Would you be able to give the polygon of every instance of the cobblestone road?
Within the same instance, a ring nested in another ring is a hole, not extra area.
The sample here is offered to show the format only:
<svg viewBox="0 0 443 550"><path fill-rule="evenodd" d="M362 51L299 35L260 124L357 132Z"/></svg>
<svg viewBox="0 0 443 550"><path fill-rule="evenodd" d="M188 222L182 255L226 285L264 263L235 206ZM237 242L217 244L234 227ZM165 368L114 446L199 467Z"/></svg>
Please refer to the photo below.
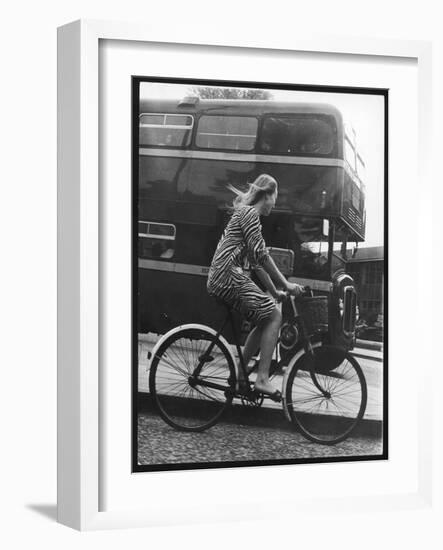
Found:
<svg viewBox="0 0 443 550"><path fill-rule="evenodd" d="M292 460L317 458L382 455L382 438L364 437L354 437L334 446L319 445L308 441L283 423L281 428L225 423L221 422L203 433L187 433L174 430L152 411L139 414L138 460L140 465L238 461L277 460Z"/></svg>

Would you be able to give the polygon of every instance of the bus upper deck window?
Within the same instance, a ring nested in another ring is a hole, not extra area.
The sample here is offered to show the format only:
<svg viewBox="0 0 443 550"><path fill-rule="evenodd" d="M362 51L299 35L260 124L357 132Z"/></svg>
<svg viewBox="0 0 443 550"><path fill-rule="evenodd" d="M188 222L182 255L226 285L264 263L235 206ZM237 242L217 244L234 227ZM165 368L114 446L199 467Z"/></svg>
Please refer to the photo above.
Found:
<svg viewBox="0 0 443 550"><path fill-rule="evenodd" d="M329 155L333 153L335 148L335 135L333 123L328 117L322 117L311 115L299 115L291 116L286 115L282 116L269 116L264 119L260 140L260 148L264 153L285 154L289 154L301 156L310 155L314 156L321 155Z"/></svg>
<svg viewBox="0 0 443 550"><path fill-rule="evenodd" d="M173 114L145 113L140 115L139 120L139 146L146 146L187 147L190 142L193 123L193 116L189 115Z"/></svg>
<svg viewBox="0 0 443 550"><path fill-rule="evenodd" d="M138 223L138 255L140 258L161 259L165 260L170 259L174 256L175 250L176 227L172 224L166 224L155 222L142 221Z"/></svg>
<svg viewBox="0 0 443 550"><path fill-rule="evenodd" d="M254 117L238 116L206 115L202 115L199 121L196 139L196 143L197 147L209 149L216 149L240 151L250 151L254 149L257 135L258 120Z"/></svg>
<svg viewBox="0 0 443 550"><path fill-rule="evenodd" d="M354 173L356 169L356 155L354 147L351 143L347 136L346 135L345 142L345 157L346 161Z"/></svg>
<svg viewBox="0 0 443 550"><path fill-rule="evenodd" d="M366 178L365 177L365 172L366 170L365 165L361 157L357 153L357 172L359 180L364 183Z"/></svg>

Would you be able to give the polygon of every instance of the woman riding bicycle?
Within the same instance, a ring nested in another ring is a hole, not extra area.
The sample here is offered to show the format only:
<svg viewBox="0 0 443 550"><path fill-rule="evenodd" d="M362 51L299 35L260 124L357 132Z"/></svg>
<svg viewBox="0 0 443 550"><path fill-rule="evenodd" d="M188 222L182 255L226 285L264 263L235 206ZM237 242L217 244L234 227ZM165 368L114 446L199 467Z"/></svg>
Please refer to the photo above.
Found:
<svg viewBox="0 0 443 550"><path fill-rule="evenodd" d="M208 275L207 289L210 294L221 299L255 325L245 342L244 353L244 363L247 367L249 361L260 347L260 358L257 375L254 387L256 391L266 395L277 401L281 399L281 393L269 383L269 370L273 353L277 342L281 321L281 311L278 303L285 295L285 291L297 295L303 293L303 286L288 282L275 264L268 252L261 232L260 215L269 216L276 202L278 190L277 180L266 174L262 174L251 184L246 192L241 192L233 187L229 186L237 195L233 203L233 213L217 246ZM271 296L262 291L244 272L244 261L247 260L259 279ZM245 391L245 381L242 369L238 368L238 392Z"/></svg>

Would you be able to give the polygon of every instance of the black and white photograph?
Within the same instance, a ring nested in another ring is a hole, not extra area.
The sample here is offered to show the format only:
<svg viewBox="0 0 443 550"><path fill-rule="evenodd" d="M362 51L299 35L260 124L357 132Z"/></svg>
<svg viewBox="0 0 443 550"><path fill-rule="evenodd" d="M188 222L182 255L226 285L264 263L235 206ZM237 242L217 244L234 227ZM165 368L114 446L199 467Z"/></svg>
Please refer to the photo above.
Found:
<svg viewBox="0 0 443 550"><path fill-rule="evenodd" d="M143 471L253 466L388 459L387 316L387 135L388 91L384 89L194 80L140 76L132 78L132 342L133 346L132 399L132 470Z"/></svg>

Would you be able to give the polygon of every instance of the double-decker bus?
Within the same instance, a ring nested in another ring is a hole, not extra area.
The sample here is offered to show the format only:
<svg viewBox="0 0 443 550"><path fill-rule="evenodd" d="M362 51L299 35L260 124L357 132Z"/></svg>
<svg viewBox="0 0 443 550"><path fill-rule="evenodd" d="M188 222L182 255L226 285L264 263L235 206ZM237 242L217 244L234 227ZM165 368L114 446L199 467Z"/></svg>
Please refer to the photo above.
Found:
<svg viewBox="0 0 443 550"><path fill-rule="evenodd" d="M278 200L271 215L261 219L264 238L282 272L290 279L331 297L329 341L347 347L352 346L356 313L356 299L353 280L346 272L346 254L348 243L364 241L365 232L365 211L364 162L356 146L356 135L345 126L341 112L332 105L315 103L278 102L270 100L203 100L196 97L187 97L182 100L141 100L139 109L138 148L138 331L162 333L174 326L189 322L198 322L217 326L225 313L207 293L206 284L208 269L217 244L228 219L233 196L228 183L241 189L263 172L273 176L279 184ZM291 350L296 343L298 331L287 320L282 336L285 350Z"/></svg>

